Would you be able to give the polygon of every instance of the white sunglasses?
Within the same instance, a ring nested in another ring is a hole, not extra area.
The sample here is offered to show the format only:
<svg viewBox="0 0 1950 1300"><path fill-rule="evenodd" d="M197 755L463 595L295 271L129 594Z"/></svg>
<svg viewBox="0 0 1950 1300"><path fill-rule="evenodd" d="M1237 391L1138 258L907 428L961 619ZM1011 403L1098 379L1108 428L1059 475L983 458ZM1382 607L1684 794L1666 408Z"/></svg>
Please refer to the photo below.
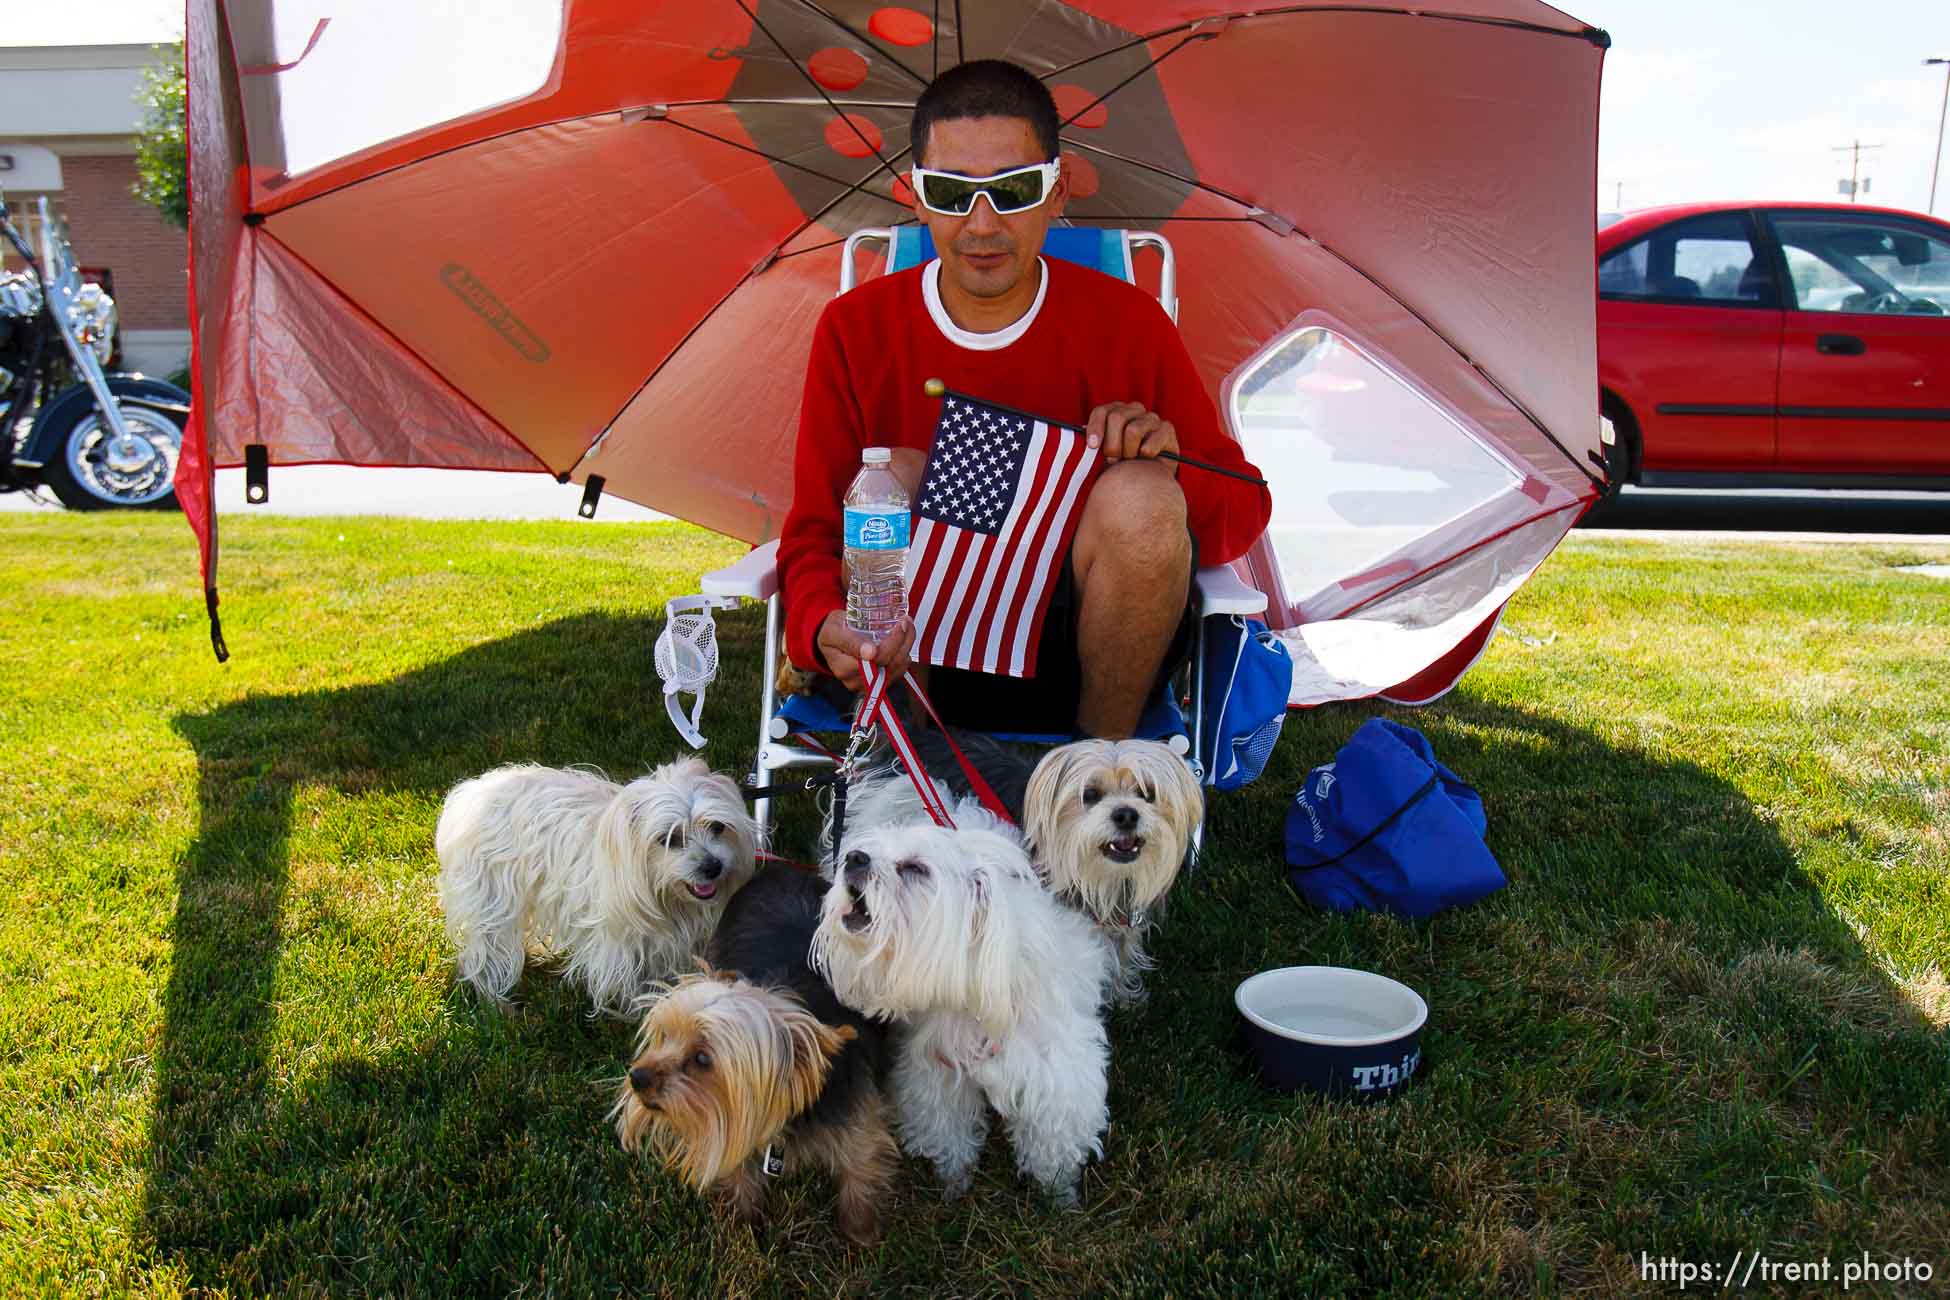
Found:
<svg viewBox="0 0 1950 1300"><path fill-rule="evenodd" d="M966 216L972 213L976 197L985 194L996 214L1012 214L1032 209L1045 201L1054 187L1060 170L1060 163L1055 160L1012 169L984 177L970 177L956 173L915 167L911 171L913 188L925 208L942 215Z"/></svg>

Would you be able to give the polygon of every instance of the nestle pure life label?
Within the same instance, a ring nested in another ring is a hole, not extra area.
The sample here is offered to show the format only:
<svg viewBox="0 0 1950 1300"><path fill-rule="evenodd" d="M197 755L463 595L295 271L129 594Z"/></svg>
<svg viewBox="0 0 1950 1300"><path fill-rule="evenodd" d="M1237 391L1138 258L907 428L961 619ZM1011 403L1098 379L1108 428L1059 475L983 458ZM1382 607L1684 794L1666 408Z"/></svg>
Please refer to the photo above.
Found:
<svg viewBox="0 0 1950 1300"><path fill-rule="evenodd" d="M844 543L848 548L867 550L889 550L904 549L909 545L910 519L907 510L866 507L847 507L844 511Z"/></svg>

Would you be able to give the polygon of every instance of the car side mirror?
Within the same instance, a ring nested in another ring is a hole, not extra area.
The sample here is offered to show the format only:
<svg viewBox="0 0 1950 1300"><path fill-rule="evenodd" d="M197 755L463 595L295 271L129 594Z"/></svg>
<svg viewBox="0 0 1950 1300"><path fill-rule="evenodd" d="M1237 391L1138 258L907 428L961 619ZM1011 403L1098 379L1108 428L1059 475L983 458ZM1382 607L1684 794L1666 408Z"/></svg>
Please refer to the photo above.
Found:
<svg viewBox="0 0 1950 1300"><path fill-rule="evenodd" d="M1928 264L1931 260L1931 248L1928 240L1920 235L1903 232L1891 232L1890 237L1893 252L1899 264L1906 267Z"/></svg>

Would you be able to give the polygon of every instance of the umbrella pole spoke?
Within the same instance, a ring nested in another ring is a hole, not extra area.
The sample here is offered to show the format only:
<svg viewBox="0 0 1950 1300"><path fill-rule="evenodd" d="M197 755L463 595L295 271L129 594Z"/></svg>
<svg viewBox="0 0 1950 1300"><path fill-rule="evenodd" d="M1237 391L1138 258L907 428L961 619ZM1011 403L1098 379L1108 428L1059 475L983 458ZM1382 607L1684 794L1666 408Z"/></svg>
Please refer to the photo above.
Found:
<svg viewBox="0 0 1950 1300"><path fill-rule="evenodd" d="M1151 60L1096 98L1092 100L1060 123L1058 128L1066 127L1080 118L1091 109L1103 104L1117 92L1160 65L1169 57L1196 41L1211 39L1211 35L1190 35L1160 55Z"/></svg>
<svg viewBox="0 0 1950 1300"><path fill-rule="evenodd" d="M669 117L646 119L662 121L740 151L752 154L776 165L792 168L843 189L840 200L854 193L865 193L895 205L906 212L906 206L890 196L866 188L866 180L852 182L833 176L787 158L767 152Z"/></svg>
<svg viewBox="0 0 1950 1300"><path fill-rule="evenodd" d="M891 180L898 182L899 178L878 146L863 133L854 120L841 110L810 70L763 22L745 0L735 0L740 8L815 91L830 110L874 156L882 170L886 171Z"/></svg>
<svg viewBox="0 0 1950 1300"><path fill-rule="evenodd" d="M861 43L923 87L927 84L920 74L907 66L868 35L859 32L812 0L799 0L800 5Z"/></svg>

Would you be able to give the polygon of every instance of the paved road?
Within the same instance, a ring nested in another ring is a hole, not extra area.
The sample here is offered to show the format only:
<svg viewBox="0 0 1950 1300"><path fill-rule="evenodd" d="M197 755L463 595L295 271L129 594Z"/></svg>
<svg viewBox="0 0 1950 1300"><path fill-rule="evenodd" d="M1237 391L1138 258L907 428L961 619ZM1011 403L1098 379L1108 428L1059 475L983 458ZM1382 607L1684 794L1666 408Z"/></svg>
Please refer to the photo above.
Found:
<svg viewBox="0 0 1950 1300"><path fill-rule="evenodd" d="M543 474L427 469L374 469L340 466L273 467L269 477L270 500L259 507L245 504L242 469L218 471L216 488L217 508L222 515L244 512L295 515L369 514L429 518L576 519L582 488L578 485L564 485ZM666 517L609 495L598 502L597 521L654 520ZM0 510L34 510L34 504L15 493L0 497Z"/></svg>
<svg viewBox="0 0 1950 1300"><path fill-rule="evenodd" d="M1627 488L1613 501L1596 508L1584 521L1584 529L1630 532L1705 532L1763 540L1814 538L1837 540L1877 539L1892 536L1950 544L1950 492L1705 491Z"/></svg>
<svg viewBox="0 0 1950 1300"><path fill-rule="evenodd" d="M1596 509L1583 526L1588 530L1643 535L1710 533L1759 541L1785 539L1871 540L1893 536L1950 545L1950 493L1731 491L1695 491L1626 488L1618 499ZM218 508L221 513L254 512L301 515L370 514L436 518L575 519L581 488L558 484L544 475L461 471L310 466L274 468L270 479L272 500L261 507L244 504L242 470L220 471L217 477ZM599 503L598 521L661 519L665 517L612 496ZM0 510L30 510L34 505L13 494L0 497Z"/></svg>

